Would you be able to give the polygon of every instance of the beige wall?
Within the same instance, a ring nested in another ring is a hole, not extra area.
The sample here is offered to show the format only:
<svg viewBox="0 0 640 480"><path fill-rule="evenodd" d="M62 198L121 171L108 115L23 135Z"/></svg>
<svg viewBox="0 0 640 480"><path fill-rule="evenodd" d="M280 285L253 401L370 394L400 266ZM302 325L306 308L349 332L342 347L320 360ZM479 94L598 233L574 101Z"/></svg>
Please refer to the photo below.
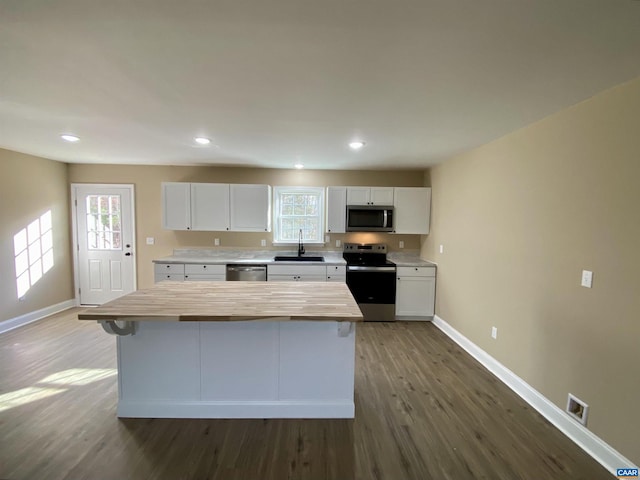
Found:
<svg viewBox="0 0 640 480"><path fill-rule="evenodd" d="M640 137L639 133L640 83L639 79L597 96L524 129L432 168L426 180L433 188L431 235L423 238L422 257L438 262L437 314L564 410L569 391L590 405L588 428L637 464L640 460L640 417L636 414L640 399L640 205ZM582 269L594 271L593 289L580 287ZM490 339L491 326L498 327L498 340ZM443 255L437 250L440 244L444 245Z"/></svg>
<svg viewBox="0 0 640 480"><path fill-rule="evenodd" d="M260 240L265 238L271 246L272 233L201 232L164 230L161 225L161 181L229 183L252 183L257 184L307 186L349 185L392 186L422 186L423 173L418 171L321 171L244 168L145 166L70 164L69 177L71 183L131 183L135 186L138 289L153 284L153 273L152 260L172 254L174 248L187 247L205 247L214 248L214 237L221 240L221 249L238 247L261 249ZM365 233L331 234L331 244L324 249L335 249L335 240L363 242L384 242L397 250L399 240L405 241L405 250L419 250L421 238L417 235L397 235ZM146 237L155 237L155 245L149 247L145 242Z"/></svg>
<svg viewBox="0 0 640 480"><path fill-rule="evenodd" d="M0 211L0 321L17 317L73 298L73 284L69 235L69 191L66 164L0 149L0 190L1 194ZM15 264L13 238L21 230L48 210L52 211L54 246L54 267L32 286L20 302L17 297Z"/></svg>

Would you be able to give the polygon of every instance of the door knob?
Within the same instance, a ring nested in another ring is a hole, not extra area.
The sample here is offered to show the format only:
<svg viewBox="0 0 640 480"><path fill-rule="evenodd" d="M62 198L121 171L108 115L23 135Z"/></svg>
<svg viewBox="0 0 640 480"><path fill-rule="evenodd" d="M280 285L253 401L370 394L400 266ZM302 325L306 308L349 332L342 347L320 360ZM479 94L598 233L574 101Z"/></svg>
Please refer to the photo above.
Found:
<svg viewBox="0 0 640 480"><path fill-rule="evenodd" d="M125 256L131 256L131 252L127 252L126 251Z"/></svg>

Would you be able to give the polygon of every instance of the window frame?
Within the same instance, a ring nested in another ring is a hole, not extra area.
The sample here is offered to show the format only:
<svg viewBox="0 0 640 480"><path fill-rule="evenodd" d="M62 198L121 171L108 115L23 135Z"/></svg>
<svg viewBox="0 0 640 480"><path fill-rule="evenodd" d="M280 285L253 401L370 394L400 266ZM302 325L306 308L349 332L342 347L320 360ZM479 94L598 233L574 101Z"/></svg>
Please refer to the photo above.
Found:
<svg viewBox="0 0 640 480"><path fill-rule="evenodd" d="M303 193L312 194L318 196L318 213L317 217L319 221L318 237L315 239L303 239L304 244L321 246L325 244L324 240L325 226L326 221L325 214L325 188L313 186L273 186L273 245L297 245L297 240L293 241L280 238L281 234L280 228L281 208L281 196L288 193L298 194Z"/></svg>

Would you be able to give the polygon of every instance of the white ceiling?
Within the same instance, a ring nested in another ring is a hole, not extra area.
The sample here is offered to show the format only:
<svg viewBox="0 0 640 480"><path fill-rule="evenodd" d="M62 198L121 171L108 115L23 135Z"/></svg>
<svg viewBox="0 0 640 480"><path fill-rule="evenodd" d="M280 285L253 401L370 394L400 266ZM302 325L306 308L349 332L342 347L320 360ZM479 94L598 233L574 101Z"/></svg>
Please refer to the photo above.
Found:
<svg viewBox="0 0 640 480"><path fill-rule="evenodd" d="M79 0L0 0L0 147L67 162L100 163L238 165L289 168L298 160L308 168L367 169L425 167L506 134L614 86L640 76L640 0ZM218 147L198 147L192 142L195 135L209 136ZM357 137L368 144L359 152L350 151L346 144ZM82 138L77 144L64 143L58 135L71 132Z"/></svg>

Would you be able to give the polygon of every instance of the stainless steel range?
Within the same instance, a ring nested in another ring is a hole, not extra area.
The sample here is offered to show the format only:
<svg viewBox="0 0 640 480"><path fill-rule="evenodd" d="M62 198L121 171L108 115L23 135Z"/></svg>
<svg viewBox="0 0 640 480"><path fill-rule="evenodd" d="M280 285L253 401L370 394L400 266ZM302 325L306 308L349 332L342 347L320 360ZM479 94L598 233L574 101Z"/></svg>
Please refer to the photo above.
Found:
<svg viewBox="0 0 640 480"><path fill-rule="evenodd" d="M347 263L346 281L363 314L365 321L395 321L396 272L396 267L394 263L387 260L387 244L367 244L345 243L343 251L343 257Z"/></svg>

